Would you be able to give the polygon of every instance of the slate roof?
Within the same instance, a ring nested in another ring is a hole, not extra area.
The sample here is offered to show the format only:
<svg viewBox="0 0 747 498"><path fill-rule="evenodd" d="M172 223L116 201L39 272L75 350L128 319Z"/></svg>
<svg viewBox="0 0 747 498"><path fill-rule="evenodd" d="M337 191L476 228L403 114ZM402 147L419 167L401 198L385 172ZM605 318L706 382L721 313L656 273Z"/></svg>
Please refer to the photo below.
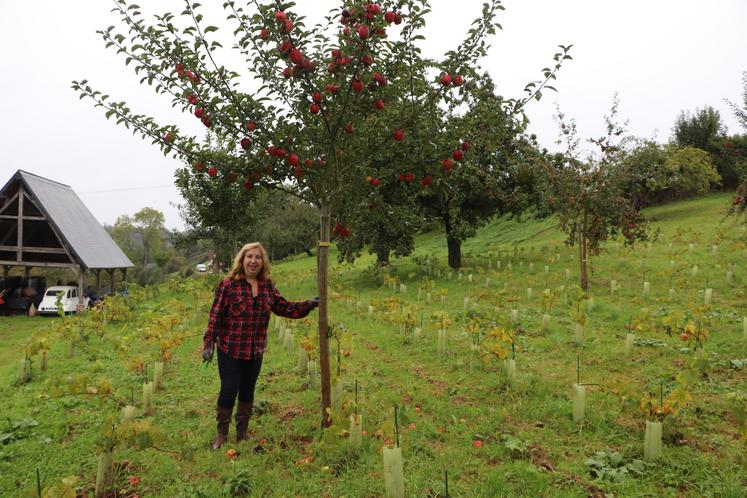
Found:
<svg viewBox="0 0 747 498"><path fill-rule="evenodd" d="M63 242L80 265L87 269L114 269L135 267L133 264L69 186L32 174L19 169L0 191L2 194L14 181L22 181L25 185L26 189L40 207L46 217L60 235Z"/></svg>

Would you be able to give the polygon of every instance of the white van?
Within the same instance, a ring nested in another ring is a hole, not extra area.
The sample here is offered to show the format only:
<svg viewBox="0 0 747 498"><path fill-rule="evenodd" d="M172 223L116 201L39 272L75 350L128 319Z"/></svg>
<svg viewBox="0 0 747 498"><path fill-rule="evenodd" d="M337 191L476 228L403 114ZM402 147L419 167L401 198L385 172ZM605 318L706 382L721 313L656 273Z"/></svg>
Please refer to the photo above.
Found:
<svg viewBox="0 0 747 498"><path fill-rule="evenodd" d="M78 294L78 288L74 286L52 286L47 288L38 309L38 313L42 315L57 315L58 313L56 302L58 294L62 293L61 301L63 309L66 314L76 312L79 301ZM84 308L89 306L90 298L85 297L83 301Z"/></svg>

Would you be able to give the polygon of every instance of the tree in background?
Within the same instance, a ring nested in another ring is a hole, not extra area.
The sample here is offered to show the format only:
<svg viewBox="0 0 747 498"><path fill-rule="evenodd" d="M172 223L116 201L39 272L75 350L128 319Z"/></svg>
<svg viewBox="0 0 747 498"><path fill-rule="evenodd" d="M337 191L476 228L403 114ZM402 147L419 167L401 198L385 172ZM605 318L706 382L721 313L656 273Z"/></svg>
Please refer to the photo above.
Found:
<svg viewBox="0 0 747 498"><path fill-rule="evenodd" d="M743 87L742 92L742 103L738 104L730 101L727 98L727 102L741 126L747 130L747 71L742 73L742 83Z"/></svg>
<svg viewBox="0 0 747 498"><path fill-rule="evenodd" d="M702 109L696 109L695 114L682 111L675 121L671 140L673 144L682 147L693 147L701 149L711 154L712 160L721 179L721 185L726 188L735 188L738 183L747 170L747 165L743 152L747 149L744 137L726 135L726 128L721 119L719 112L711 107L706 107Z"/></svg>
<svg viewBox="0 0 747 498"><path fill-rule="evenodd" d="M105 227L112 238L135 265L134 276L137 283L141 285L146 285L160 282L163 277L164 270L173 270L173 265L166 268L174 256L174 251L171 241L172 235L165 225L165 217L161 212L153 208L145 207L137 212L132 216L125 215L119 216L113 225Z"/></svg>
<svg viewBox="0 0 747 498"><path fill-rule="evenodd" d="M708 106L702 109L698 109L692 114L688 111L682 111L677 117L673 126L672 135L672 142L680 147L688 146L696 147L709 152L716 140L726 134L726 128L721 120L720 113L712 107Z"/></svg>
<svg viewBox="0 0 747 498"><path fill-rule="evenodd" d="M626 194L624 188L624 176L617 174L615 165L624 157L624 151L618 142L624 133L624 127L616 122L619 102L615 97L609 116L605 116L607 135L589 141L597 146L601 154L586 160L579 159L579 146L581 141L578 137L575 121L567 119L559 110L556 116L561 134L559 142L564 143L566 147L565 153L550 157L550 178L552 193L547 199L549 207L557 214L560 228L568 235L567 243L579 248L580 287L587 293L589 288L588 265L591 256L600 252L602 242L621 233L627 244L632 244L637 240L645 240L647 236L645 220L634 202Z"/></svg>
<svg viewBox="0 0 747 498"><path fill-rule="evenodd" d="M633 202L637 209L694 195L702 195L708 192L711 186L720 183L720 178L713 164L711 155L700 149L693 147L680 147L672 145L662 145L650 140L628 140L634 144L624 151L619 160L611 164L613 174L621 179L623 191Z"/></svg>

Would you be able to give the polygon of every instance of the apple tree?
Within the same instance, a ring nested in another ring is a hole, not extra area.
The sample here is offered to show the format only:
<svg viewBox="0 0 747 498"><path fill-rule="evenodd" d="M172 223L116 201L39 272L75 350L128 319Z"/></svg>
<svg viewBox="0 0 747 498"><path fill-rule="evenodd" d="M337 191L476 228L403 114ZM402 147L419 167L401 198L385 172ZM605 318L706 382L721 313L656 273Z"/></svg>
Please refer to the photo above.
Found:
<svg viewBox="0 0 747 498"><path fill-rule="evenodd" d="M215 182L238 183L244 187L244 199L232 201L249 205L261 189L281 190L318 207L320 214L318 254L319 351L328 351L328 256L333 222L340 237L351 234L340 214L381 186L372 180L396 179L404 164L430 165L419 158L447 156L456 145L432 141L433 125L418 129L416 123L439 120L439 106L433 104L469 82L478 58L485 52L486 37L496 31L496 13L503 8L498 0L487 1L460 46L437 62L423 57L418 46L429 8L426 0L382 1L378 3L345 0L319 24L309 27L304 18L293 13L294 2L254 0L244 7L231 0L225 1L226 25L233 36L232 48L245 60L245 73L229 70L220 61L225 54L218 27L205 22L200 4L187 1L179 14L165 13L147 21L139 6L116 0L114 9L122 22L99 32L106 44L122 55L144 84L171 101L172 106L193 116L232 147L218 147L182 132L176 125L160 124L152 117L132 111L126 102L118 101L92 87L87 80L73 82L73 88L116 121L192 167L190 173ZM329 357L321 354L322 422L330 425ZM400 162L383 162L380 157L399 143ZM408 138L391 145L398 129ZM449 78L448 87L440 70Z"/></svg>
<svg viewBox="0 0 747 498"><path fill-rule="evenodd" d="M646 222L635 202L625 191L625 176L617 173L625 170L615 166L624 157L623 150L617 141L624 133L624 128L616 120L618 103L616 99L612 106L610 115L605 117L607 134L597 139L589 139L601 150L601 155L590 157L584 160L579 158L580 140L577 135L575 121L567 119L559 111L556 117L560 124L561 140L566 146L566 151L549 158L549 179L553 189L547 199L548 207L557 214L560 228L568 235L567 244L577 246L579 251L580 286L586 293L589 287L588 272L588 263L591 256L600 252L602 243L612 237L622 234L626 244L632 244L637 240L647 240Z"/></svg>

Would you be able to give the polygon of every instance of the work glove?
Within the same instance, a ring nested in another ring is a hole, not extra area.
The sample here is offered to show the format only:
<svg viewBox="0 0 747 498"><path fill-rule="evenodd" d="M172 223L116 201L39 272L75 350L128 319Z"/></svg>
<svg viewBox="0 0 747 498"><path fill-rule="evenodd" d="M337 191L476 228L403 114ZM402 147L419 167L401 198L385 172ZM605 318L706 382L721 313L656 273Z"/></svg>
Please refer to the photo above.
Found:
<svg viewBox="0 0 747 498"><path fill-rule="evenodd" d="M319 298L317 295L309 300L310 305L311 303L312 309L319 307Z"/></svg>
<svg viewBox="0 0 747 498"><path fill-rule="evenodd" d="M202 355L203 361L208 363L212 362L214 351L214 345L213 341L208 341L205 346L202 352Z"/></svg>

